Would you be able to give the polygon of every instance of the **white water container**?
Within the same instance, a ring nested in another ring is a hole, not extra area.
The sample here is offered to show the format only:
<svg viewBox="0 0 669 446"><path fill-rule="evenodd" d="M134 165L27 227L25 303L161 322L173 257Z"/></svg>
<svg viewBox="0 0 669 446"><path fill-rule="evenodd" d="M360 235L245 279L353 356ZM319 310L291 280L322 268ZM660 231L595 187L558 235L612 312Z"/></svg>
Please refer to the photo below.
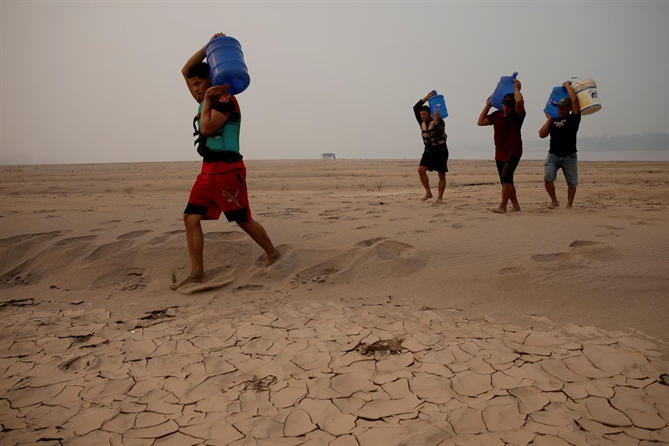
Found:
<svg viewBox="0 0 669 446"><path fill-rule="evenodd" d="M597 85L593 79L572 81L572 87L578 99L581 115L587 115L592 114L598 111L602 108L600 100L598 96Z"/></svg>

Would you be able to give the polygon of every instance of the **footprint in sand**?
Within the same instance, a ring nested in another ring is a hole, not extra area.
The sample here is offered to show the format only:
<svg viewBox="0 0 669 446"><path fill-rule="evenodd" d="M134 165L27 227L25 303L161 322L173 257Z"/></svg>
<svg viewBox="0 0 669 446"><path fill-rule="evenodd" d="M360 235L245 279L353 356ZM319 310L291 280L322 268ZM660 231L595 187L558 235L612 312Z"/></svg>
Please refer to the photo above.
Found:
<svg viewBox="0 0 669 446"><path fill-rule="evenodd" d="M567 252L563 252L546 254L538 254L531 257L534 261L542 263L547 262L564 262L574 260L578 257L584 258L589 260L610 261L616 260L620 258L620 254L615 248L597 241L577 240L570 244L571 251Z"/></svg>
<svg viewBox="0 0 669 446"><path fill-rule="evenodd" d="M321 232L317 233L310 233L303 236L304 239L310 240L324 237L331 233L328 232Z"/></svg>
<svg viewBox="0 0 669 446"><path fill-rule="evenodd" d="M428 232L429 231L423 230L412 230L410 231L403 231L396 234L399 236L409 234L424 234Z"/></svg>
<svg viewBox="0 0 669 446"><path fill-rule="evenodd" d="M559 252L561 253L540 254L534 255L530 258L537 262L556 262L567 258L568 256L566 252Z"/></svg>
<svg viewBox="0 0 669 446"><path fill-rule="evenodd" d="M228 232L211 232L204 234L204 240L229 241L239 241L249 239L249 235L244 232L238 231L232 231Z"/></svg>
<svg viewBox="0 0 669 446"><path fill-rule="evenodd" d="M117 237L117 240L121 240L134 239L142 236L153 231L147 230L137 230L139 231L128 232L130 233L123 234Z"/></svg>
<svg viewBox="0 0 669 446"><path fill-rule="evenodd" d="M104 225L118 223L122 221L120 220L110 220L108 221L99 223Z"/></svg>
<svg viewBox="0 0 669 446"><path fill-rule="evenodd" d="M579 240L572 242L569 246L573 248L577 248L589 246L593 246L602 245L602 243L601 242L593 241L586 241Z"/></svg>
<svg viewBox="0 0 669 446"><path fill-rule="evenodd" d="M391 260L399 257L413 247L411 245L393 240L386 240L381 242L376 245L376 252L379 259L384 260Z"/></svg>
<svg viewBox="0 0 669 446"><path fill-rule="evenodd" d="M445 224L450 222L450 220L444 219L434 219L429 221L430 224Z"/></svg>
<svg viewBox="0 0 669 446"><path fill-rule="evenodd" d="M520 267L506 267L508 268L503 268L498 271L498 274L506 276L516 276L521 275L525 272L524 268Z"/></svg>
<svg viewBox="0 0 669 446"><path fill-rule="evenodd" d="M595 234L596 237L619 237L619 234L613 233L603 233L599 234Z"/></svg>
<svg viewBox="0 0 669 446"><path fill-rule="evenodd" d="M464 225L459 223L457 223L450 226L454 229L460 229L464 227Z"/></svg>
<svg viewBox="0 0 669 446"><path fill-rule="evenodd" d="M601 242L591 241L583 241L579 240L571 243L569 247L573 248L573 253L591 260L608 261L612 261L620 259L621 257L620 253L614 248Z"/></svg>

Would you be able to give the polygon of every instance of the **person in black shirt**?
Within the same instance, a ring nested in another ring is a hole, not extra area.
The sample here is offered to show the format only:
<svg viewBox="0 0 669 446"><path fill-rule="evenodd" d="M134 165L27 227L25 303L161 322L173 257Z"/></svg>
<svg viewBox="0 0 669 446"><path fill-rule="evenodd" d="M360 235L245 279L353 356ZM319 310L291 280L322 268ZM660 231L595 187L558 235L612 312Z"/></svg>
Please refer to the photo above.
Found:
<svg viewBox="0 0 669 446"><path fill-rule="evenodd" d="M413 108L416 119L421 128L424 145L424 151L418 169L420 180L425 190L425 194L422 201L432 198L427 171L437 171L439 180L438 185L438 193L437 202L442 202L446 184L446 178L445 176L448 171L447 165L449 154L446 142L445 124L438 110L435 112L434 119L432 119L429 107L423 105L428 99L434 96L434 92L430 92L422 99L417 102Z"/></svg>
<svg viewBox="0 0 669 446"><path fill-rule="evenodd" d="M569 94L569 98L563 98L558 104L558 118L554 119L546 113L547 121L539 131L539 135L542 139L550 135L550 146L548 155L544 163L544 176L545 188L551 199L550 208L559 207L559 202L556 196L554 183L558 170L562 169L568 188L568 199L567 210L572 208L578 182L577 157L577 134L581 119L579 103L569 80L563 84Z"/></svg>

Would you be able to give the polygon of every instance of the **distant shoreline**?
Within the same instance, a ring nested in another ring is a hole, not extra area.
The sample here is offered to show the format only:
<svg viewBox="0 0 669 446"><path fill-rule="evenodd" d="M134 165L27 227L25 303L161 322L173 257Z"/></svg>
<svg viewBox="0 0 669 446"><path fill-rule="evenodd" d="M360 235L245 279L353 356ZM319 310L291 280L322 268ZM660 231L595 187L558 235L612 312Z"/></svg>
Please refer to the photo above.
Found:
<svg viewBox="0 0 669 446"><path fill-rule="evenodd" d="M5 163L0 160L0 167L4 168L15 167L13 168L40 166L75 166L129 164L136 165L140 164L145 165L183 163L198 163L202 162L198 160L178 160L176 161L122 161L90 163L86 162L82 163ZM245 158L244 162L316 162L329 163L354 162L358 161L363 162L418 162L420 158L339 158L335 160L323 160L319 158L308 159L306 158L262 159ZM582 154L579 151L579 162L588 163L608 163L613 162L636 163L665 163L669 162L669 150L665 155L665 159L589 159L591 154ZM448 162L482 162L493 161L492 157L488 158L451 158ZM534 162L543 161L544 157L533 157L523 157L521 162Z"/></svg>

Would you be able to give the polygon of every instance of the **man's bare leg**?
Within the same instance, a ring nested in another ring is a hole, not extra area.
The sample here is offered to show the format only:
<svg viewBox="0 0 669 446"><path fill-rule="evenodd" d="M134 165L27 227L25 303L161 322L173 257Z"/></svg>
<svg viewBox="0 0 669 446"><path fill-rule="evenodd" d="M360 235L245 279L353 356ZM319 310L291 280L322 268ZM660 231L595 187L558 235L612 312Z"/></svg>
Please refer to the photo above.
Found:
<svg viewBox="0 0 669 446"><path fill-rule="evenodd" d="M446 186L446 173L444 172L438 172L439 181L438 184L438 196L436 201L438 202L442 202L443 200L443 196Z"/></svg>
<svg viewBox="0 0 669 446"><path fill-rule="evenodd" d="M576 192L576 187L568 187L568 203L566 207L568 209L572 209L572 207Z"/></svg>
<svg viewBox="0 0 669 446"><path fill-rule="evenodd" d="M510 187L508 186L513 186L509 183L503 183L502 190L502 201L499 207L498 208L493 210L493 212L498 213L506 213L506 209L508 202L510 198Z"/></svg>
<svg viewBox="0 0 669 446"><path fill-rule="evenodd" d="M433 196L430 189L429 183L429 179L426 172L427 172L427 167L421 165L418 169L420 180L426 192L424 196L421 200L424 201L430 198Z"/></svg>
<svg viewBox="0 0 669 446"><path fill-rule="evenodd" d="M267 257L267 261L266 266L270 266L279 258L280 254L274 247L268 235L262 225L253 220L246 222L237 222L241 229L245 231L266 253Z"/></svg>
<svg viewBox="0 0 669 446"><path fill-rule="evenodd" d="M513 183L509 183L510 187L509 198L512 204L512 212L517 212L521 211L521 209L517 198L515 185Z"/></svg>
<svg viewBox="0 0 669 446"><path fill-rule="evenodd" d="M559 201L558 201L556 196L554 182L550 181L545 181L544 184L545 184L545 188L549 195L551 199L551 204L547 207L551 208L555 208L559 206Z"/></svg>
<svg viewBox="0 0 669 446"><path fill-rule="evenodd" d="M191 260L191 272L189 276L181 281L171 286L171 290L176 290L182 286L191 283L201 283L204 278L203 253L204 241L201 223L202 215L192 214L184 214L184 221L186 232L187 243Z"/></svg>

